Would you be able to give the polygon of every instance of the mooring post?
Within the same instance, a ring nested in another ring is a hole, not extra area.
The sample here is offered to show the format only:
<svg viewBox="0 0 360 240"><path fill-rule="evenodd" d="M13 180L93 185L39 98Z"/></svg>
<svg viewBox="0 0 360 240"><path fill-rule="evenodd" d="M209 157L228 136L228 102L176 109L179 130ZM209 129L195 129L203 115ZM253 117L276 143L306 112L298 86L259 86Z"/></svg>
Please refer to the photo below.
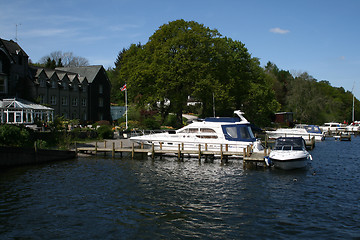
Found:
<svg viewBox="0 0 360 240"><path fill-rule="evenodd" d="M115 142L113 142L112 145L112 158L116 157L115 156Z"/></svg>
<svg viewBox="0 0 360 240"><path fill-rule="evenodd" d="M269 147L268 146L268 135L266 133L265 138L265 148Z"/></svg>
<svg viewBox="0 0 360 240"><path fill-rule="evenodd" d="M154 143L152 143L152 149L151 151L152 157L153 160L155 156Z"/></svg>
<svg viewBox="0 0 360 240"><path fill-rule="evenodd" d="M123 142L121 140L120 143L120 157L122 157L122 155L123 149L122 151L123 146Z"/></svg>
<svg viewBox="0 0 360 240"><path fill-rule="evenodd" d="M134 147L134 143L132 143L132 160L134 158L134 154L135 152Z"/></svg>
<svg viewBox="0 0 360 240"><path fill-rule="evenodd" d="M96 140L95 145L95 155L97 155L97 152L98 144Z"/></svg>
<svg viewBox="0 0 360 240"><path fill-rule="evenodd" d="M246 159L245 161L246 157L246 148L243 148L243 169L247 168L246 167Z"/></svg>
<svg viewBox="0 0 360 240"><path fill-rule="evenodd" d="M182 160L181 159L181 151L180 144L178 144L178 161Z"/></svg>
<svg viewBox="0 0 360 240"><path fill-rule="evenodd" d="M104 140L104 148L108 147L107 146L106 140Z"/></svg>
<svg viewBox="0 0 360 240"><path fill-rule="evenodd" d="M201 144L199 144L198 147L198 160L201 161Z"/></svg>
<svg viewBox="0 0 360 240"><path fill-rule="evenodd" d="M220 152L221 162L223 162L223 148L221 143L220 145Z"/></svg>

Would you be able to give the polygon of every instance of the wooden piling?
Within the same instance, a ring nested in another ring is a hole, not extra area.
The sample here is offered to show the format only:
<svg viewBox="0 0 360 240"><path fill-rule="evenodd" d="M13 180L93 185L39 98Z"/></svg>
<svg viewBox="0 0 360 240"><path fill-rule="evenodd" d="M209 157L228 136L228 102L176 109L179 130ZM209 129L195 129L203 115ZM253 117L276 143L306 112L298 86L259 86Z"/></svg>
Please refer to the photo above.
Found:
<svg viewBox="0 0 360 240"><path fill-rule="evenodd" d="M201 144L199 144L198 147L198 160L201 161Z"/></svg>
<svg viewBox="0 0 360 240"><path fill-rule="evenodd" d="M151 151L152 159L154 159L155 155L154 143L152 143L152 150Z"/></svg>

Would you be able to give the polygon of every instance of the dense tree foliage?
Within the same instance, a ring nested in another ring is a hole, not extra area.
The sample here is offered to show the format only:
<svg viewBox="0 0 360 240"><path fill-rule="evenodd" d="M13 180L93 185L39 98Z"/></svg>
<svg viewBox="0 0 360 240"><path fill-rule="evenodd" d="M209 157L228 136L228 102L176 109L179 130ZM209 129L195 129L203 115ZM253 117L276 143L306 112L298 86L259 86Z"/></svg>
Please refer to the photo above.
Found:
<svg viewBox="0 0 360 240"><path fill-rule="evenodd" d="M191 21L177 20L161 26L149 39L145 45L137 44L132 45L127 49L123 49L119 54L115 64L116 68L110 73L115 92L112 95L112 102L121 102L121 98L119 89L126 81L129 91L129 98L135 101L140 106L149 106L160 111L163 121L170 111L176 113L179 125L189 96L193 97L202 103L201 116L211 116L214 105L213 99L214 97L217 116L229 115L236 109L240 109L246 112L248 118L260 124L267 124L271 114L278 110L279 106L272 89L271 78L268 77L260 66L258 59L252 57L243 43L227 38L223 38L217 30L212 30L201 24Z"/></svg>
<svg viewBox="0 0 360 240"><path fill-rule="evenodd" d="M109 78L112 82L113 88L111 98L113 103L124 104L124 94L119 90L126 82L129 102L143 109L147 109L151 112L158 111L161 115L161 125L170 113L175 113L177 117L178 127L181 123L181 117L186 107L189 95L201 103L201 108L198 113L203 117L212 116L214 106L217 116L230 116L234 110L239 109L245 112L247 118L260 126L269 126L275 112L280 110L294 112L294 117L297 122L321 124L330 121L351 121L352 96L351 92L345 92L343 88L335 88L325 81L318 81L305 72L294 76L288 70L280 70L274 63L268 62L266 66L262 68L258 59L251 56L244 44L226 37L222 37L220 33L194 21L176 20L163 25L151 36L146 44L132 44L129 48L120 50L113 69L108 70ZM360 105L358 100L355 101L356 116L360 116Z"/></svg>
<svg viewBox="0 0 360 240"><path fill-rule="evenodd" d="M350 123L352 119L352 110L353 96L351 92L347 91L347 93L341 86L340 88L332 87L328 81L318 81L305 72L294 76L287 71L281 70L274 64L269 62L264 69L271 79L273 88L276 93L276 97L281 106L281 111L290 111L294 113L294 117L297 122L305 123L322 124L330 121L341 122L345 121ZM358 100L354 98L355 110L355 116L360 116L360 104Z"/></svg>

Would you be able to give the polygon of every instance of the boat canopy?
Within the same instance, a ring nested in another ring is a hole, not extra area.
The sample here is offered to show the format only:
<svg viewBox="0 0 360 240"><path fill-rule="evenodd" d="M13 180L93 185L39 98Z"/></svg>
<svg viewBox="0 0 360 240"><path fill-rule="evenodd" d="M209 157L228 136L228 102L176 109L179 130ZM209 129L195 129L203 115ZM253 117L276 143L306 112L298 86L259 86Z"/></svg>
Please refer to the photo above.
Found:
<svg viewBox="0 0 360 240"><path fill-rule="evenodd" d="M308 133L322 133L321 128L320 130L319 126L315 125L308 125L304 127Z"/></svg>
<svg viewBox="0 0 360 240"><path fill-rule="evenodd" d="M240 122L240 118L234 117L209 117L204 119L206 120L204 121L209 122L229 122L231 123Z"/></svg>
<svg viewBox="0 0 360 240"><path fill-rule="evenodd" d="M274 150L291 150L289 149L296 150L302 150L305 146L304 139L301 137L281 137L276 140Z"/></svg>
<svg viewBox="0 0 360 240"><path fill-rule="evenodd" d="M251 129L250 125L246 124L230 124L226 125L223 125L221 126L226 140L233 141L255 141L256 139Z"/></svg>

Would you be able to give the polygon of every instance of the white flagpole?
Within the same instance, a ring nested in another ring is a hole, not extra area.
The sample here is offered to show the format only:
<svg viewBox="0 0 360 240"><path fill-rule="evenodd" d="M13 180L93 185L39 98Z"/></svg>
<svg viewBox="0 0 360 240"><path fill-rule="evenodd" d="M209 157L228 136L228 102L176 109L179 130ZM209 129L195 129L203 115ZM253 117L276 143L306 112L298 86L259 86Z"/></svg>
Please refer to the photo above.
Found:
<svg viewBox="0 0 360 240"><path fill-rule="evenodd" d="M126 89L125 90L125 103L126 107L125 105L126 109L126 113L125 111L126 115L126 131L128 128L128 114L127 99L127 87L125 82Z"/></svg>

